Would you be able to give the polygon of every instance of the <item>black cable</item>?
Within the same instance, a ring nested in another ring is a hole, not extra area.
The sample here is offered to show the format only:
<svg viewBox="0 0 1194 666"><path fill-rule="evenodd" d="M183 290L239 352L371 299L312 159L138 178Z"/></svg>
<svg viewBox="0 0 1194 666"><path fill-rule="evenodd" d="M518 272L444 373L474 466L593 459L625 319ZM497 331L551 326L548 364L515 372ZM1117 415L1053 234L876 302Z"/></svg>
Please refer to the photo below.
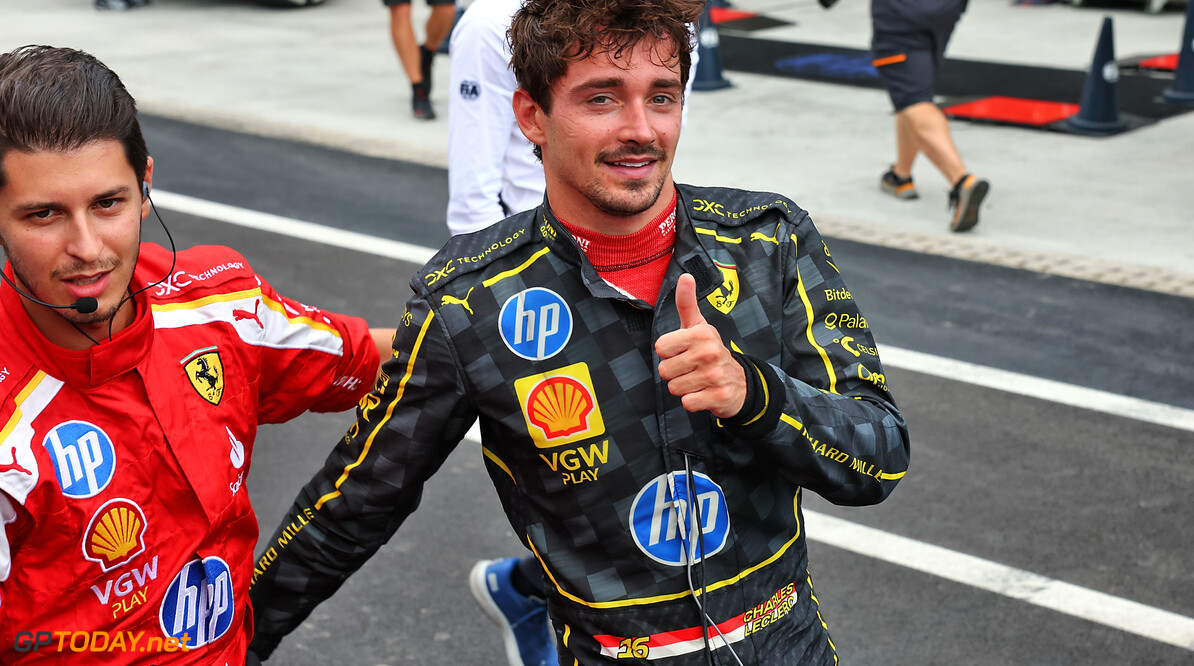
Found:
<svg viewBox="0 0 1194 666"><path fill-rule="evenodd" d="M64 318L69 324L88 339L95 345L99 346L99 342L96 339L91 337L88 333L81 328L72 321Z"/></svg>
<svg viewBox="0 0 1194 666"><path fill-rule="evenodd" d="M119 302L117 307L109 318L109 322L107 340L111 341L113 334L114 319L122 306L139 294L159 285L173 275L177 259L177 250L173 238L151 198L147 193L145 198L150 202L151 209L162 227L169 241L172 255L171 267L163 278L127 295ZM97 344L92 338L88 335L87 337Z"/></svg>
<svg viewBox="0 0 1194 666"><path fill-rule="evenodd" d="M695 602L701 614L704 642L708 663L712 665L712 648L709 641L708 631L710 624L721 638L725 647L738 665L743 666L742 661L727 638L706 611L702 600L707 594L706 578L704 568L705 553L700 503L696 493L695 482L691 467L689 454L684 451L684 456L686 479L686 486L689 498L689 504L693 507L691 511L696 525L696 531L700 548L700 559L701 591L698 597L692 578L691 569L691 562L686 548L686 562L688 566L689 587Z"/></svg>
<svg viewBox="0 0 1194 666"><path fill-rule="evenodd" d="M688 513L692 520L687 516L682 518L689 523L685 526L689 543L685 543L685 557L686 569L690 591L700 613L702 628L702 637L704 644L707 662L712 666L712 649L708 636L710 619L704 608L702 600L706 592L703 563L704 553L703 524L700 518L700 509L691 468L690 457L687 452L683 452L686 479L685 488L687 495ZM694 536L700 552L701 574L701 592L698 596L692 574L692 549L689 545Z"/></svg>

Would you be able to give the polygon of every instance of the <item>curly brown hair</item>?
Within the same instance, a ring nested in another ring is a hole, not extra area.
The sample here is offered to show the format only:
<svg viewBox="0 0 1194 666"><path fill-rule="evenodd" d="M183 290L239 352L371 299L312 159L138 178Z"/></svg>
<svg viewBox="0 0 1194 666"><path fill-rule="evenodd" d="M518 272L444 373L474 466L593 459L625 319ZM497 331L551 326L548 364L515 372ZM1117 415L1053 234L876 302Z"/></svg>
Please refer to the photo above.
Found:
<svg viewBox="0 0 1194 666"><path fill-rule="evenodd" d="M551 110L551 88L572 62L582 60L596 53L610 53L615 59L635 48L644 39L678 45L674 52L655 52L656 56L666 61L678 57L682 83L687 84L691 62L690 52L693 38L689 25L698 19L704 6L703 0L528 0L515 15L507 36L511 46L513 69L520 87L548 114Z"/></svg>

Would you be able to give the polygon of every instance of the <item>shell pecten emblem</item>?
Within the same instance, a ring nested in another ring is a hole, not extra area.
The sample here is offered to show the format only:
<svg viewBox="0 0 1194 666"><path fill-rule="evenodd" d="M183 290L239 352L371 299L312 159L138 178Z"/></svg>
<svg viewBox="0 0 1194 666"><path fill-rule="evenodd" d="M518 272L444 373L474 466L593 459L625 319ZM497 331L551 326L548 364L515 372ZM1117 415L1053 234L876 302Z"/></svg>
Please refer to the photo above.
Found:
<svg viewBox="0 0 1194 666"><path fill-rule="evenodd" d="M146 526L145 517L139 506L128 499L115 499L106 503L97 510L92 519L83 542L83 554L86 559L100 564L106 573L125 564L145 550L143 537Z"/></svg>
<svg viewBox="0 0 1194 666"><path fill-rule="evenodd" d="M605 433L604 423L589 370L586 363L581 362L549 372L521 378L514 382L520 405L530 435L538 448L551 448L599 436Z"/></svg>

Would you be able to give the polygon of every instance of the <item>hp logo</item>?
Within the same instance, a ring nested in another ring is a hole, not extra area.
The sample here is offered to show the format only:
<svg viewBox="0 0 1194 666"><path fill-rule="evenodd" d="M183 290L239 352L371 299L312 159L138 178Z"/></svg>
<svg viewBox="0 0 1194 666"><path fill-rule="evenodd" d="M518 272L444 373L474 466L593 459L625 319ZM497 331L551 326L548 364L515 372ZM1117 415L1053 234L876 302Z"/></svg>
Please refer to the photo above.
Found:
<svg viewBox="0 0 1194 666"><path fill-rule="evenodd" d="M699 540L691 538L696 526L694 504L689 499L689 484L687 475L681 471L659 476L646 485L637 495L631 509L629 526L636 544L651 559L669 566L683 566L688 562L695 563L720 551L725 545L728 537L730 522L724 494L719 486L707 476L698 472L694 473L692 481L699 508Z"/></svg>
<svg viewBox="0 0 1194 666"><path fill-rule="evenodd" d="M60 424L52 429L43 442L52 459L63 495L74 498L85 498L94 496L104 489L113 478L116 464L116 458L112 441L104 431L89 422L71 421Z"/></svg>
<svg viewBox="0 0 1194 666"><path fill-rule="evenodd" d="M499 327L502 340L513 353L524 359L536 361L547 359L559 353L569 341L573 327L571 312L563 298L551 290L535 287L523 291L509 298L502 307L499 319Z"/></svg>
<svg viewBox="0 0 1194 666"><path fill-rule="evenodd" d="M160 609L159 618L163 632L168 636L181 639L183 635L187 636L187 649L193 649L214 642L223 636L231 626L235 613L235 608L230 570L227 564L219 557L207 557L201 561L197 559L187 563L174 579L167 590Z"/></svg>

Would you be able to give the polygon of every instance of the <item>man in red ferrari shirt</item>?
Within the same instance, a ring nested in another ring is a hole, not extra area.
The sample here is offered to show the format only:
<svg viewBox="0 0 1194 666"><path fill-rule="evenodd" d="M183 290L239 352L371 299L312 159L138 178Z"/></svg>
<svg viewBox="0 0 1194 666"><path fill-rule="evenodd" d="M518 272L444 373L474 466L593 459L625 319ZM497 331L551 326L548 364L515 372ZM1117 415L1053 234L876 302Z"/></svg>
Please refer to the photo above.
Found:
<svg viewBox="0 0 1194 666"><path fill-rule="evenodd" d="M253 626L247 595L258 526L244 486L258 424L286 421L308 410L330 412L350 409L373 383L381 349L388 355L392 330L370 330L364 320L323 311L281 296L232 249L207 245L178 252L140 241L140 223L149 213L153 170L131 97L115 74L89 54L68 49L25 47L0 56L0 240L7 258L0 290L0 516L0 663L209 664L241 666Z"/></svg>

